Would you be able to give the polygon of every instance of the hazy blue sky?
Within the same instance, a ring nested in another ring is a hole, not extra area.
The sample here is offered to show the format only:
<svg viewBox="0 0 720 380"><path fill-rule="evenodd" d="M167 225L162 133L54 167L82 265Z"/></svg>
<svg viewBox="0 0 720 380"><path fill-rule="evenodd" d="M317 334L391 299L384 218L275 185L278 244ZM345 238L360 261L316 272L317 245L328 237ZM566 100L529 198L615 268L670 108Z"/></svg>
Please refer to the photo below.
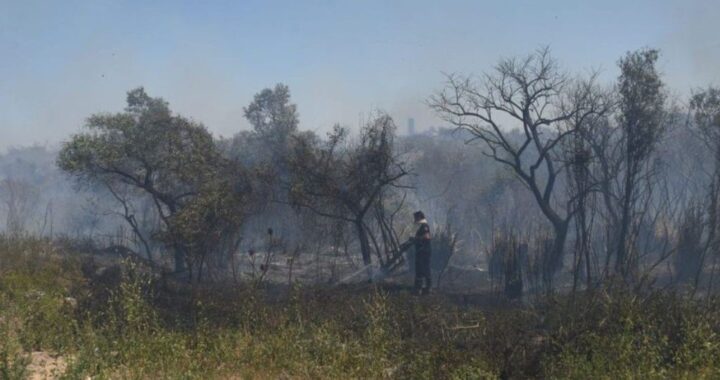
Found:
<svg viewBox="0 0 720 380"><path fill-rule="evenodd" d="M438 123L422 102L443 83L442 72L478 73L488 69L502 56L524 54L547 44L566 69L579 72L593 68L604 69L603 79L610 82L618 74L614 64L625 51L647 46L663 49L660 65L671 88L682 96L694 87L720 83L720 1L577 1L389 1L72 1L0 0L0 148L35 143L57 143L79 129L88 114L123 109L126 90L143 85L151 95L164 97L175 111L204 123L217 135L229 135L248 127L241 112L257 91L280 82L288 84L299 108L302 128L324 131L337 121L354 127L366 113L380 108L389 112L404 126L407 117L414 116L419 130Z"/></svg>

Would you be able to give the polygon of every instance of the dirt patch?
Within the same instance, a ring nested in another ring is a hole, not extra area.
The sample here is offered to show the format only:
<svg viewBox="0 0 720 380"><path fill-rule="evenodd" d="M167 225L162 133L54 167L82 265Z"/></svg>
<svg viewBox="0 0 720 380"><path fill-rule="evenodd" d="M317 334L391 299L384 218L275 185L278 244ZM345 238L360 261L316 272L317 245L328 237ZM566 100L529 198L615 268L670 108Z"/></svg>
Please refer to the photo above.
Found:
<svg viewBox="0 0 720 380"><path fill-rule="evenodd" d="M67 368L67 361L61 356L53 356L46 352L40 351L30 353L30 363L27 367L28 379L33 380L58 379L63 375Z"/></svg>

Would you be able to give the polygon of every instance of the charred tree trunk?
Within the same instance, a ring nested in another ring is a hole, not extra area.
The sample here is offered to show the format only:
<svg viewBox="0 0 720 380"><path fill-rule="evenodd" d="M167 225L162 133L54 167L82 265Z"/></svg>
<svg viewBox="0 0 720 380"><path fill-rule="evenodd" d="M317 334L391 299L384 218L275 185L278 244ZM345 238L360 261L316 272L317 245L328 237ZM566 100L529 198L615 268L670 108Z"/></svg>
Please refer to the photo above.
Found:
<svg viewBox="0 0 720 380"><path fill-rule="evenodd" d="M564 248L569 227L569 220L565 220L561 222L553 225L553 230L554 234L549 256L545 265L543 276L546 284L546 291L551 294L554 290L553 286L556 273L562 269L564 261Z"/></svg>
<svg viewBox="0 0 720 380"><path fill-rule="evenodd" d="M371 265L371 249L367 231L364 223L361 217L360 219L356 220L355 224L360 244L360 247L364 265Z"/></svg>
<svg viewBox="0 0 720 380"><path fill-rule="evenodd" d="M174 260L175 272L179 274L180 273L182 273L186 271L186 256L182 248L178 246L174 247Z"/></svg>
<svg viewBox="0 0 720 380"><path fill-rule="evenodd" d="M616 262L615 269L624 279L628 279L630 272L629 263L630 265L629 255L631 254L629 244L630 225L632 221L632 209L633 205L632 198L634 194L634 176L630 173L626 173L625 189L622 201L621 218L619 225L615 227L617 232L616 241Z"/></svg>

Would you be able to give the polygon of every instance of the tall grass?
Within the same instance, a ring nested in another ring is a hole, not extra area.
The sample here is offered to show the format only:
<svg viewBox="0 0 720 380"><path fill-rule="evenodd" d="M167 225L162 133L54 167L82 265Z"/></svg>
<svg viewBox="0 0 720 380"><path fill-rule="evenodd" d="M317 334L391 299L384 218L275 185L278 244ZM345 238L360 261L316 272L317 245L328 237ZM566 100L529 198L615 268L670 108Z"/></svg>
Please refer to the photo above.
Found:
<svg viewBox="0 0 720 380"><path fill-rule="evenodd" d="M443 294L420 299L403 292L390 292L378 287L329 289L296 287L283 289L206 285L191 289L182 284L164 283L133 263L125 263L118 268L117 281L104 281L98 270L83 270L82 260L42 239L1 237L0 242L0 378L22 378L28 375L29 352L42 351L61 356L69 363L65 378L245 378L405 378L409 379L562 378L716 378L720 375L720 305L715 301L702 303L666 294L639 295L614 291L574 299L548 299L543 305L527 306L508 304L502 307L462 306Z"/></svg>

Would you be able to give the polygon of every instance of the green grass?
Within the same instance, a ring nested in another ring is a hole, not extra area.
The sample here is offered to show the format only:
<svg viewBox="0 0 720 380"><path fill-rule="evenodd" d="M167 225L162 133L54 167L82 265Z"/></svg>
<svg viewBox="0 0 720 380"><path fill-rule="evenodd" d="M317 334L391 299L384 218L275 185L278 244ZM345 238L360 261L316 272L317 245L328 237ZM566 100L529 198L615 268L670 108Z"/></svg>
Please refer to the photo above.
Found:
<svg viewBox="0 0 720 380"><path fill-rule="evenodd" d="M560 378L720 378L720 306L716 300L697 302L663 292L640 296L619 292L602 292L574 301L562 298L534 306L506 305L502 307L461 306L442 294L420 299L405 293L370 287L332 289L312 287L254 289L250 287L208 286L193 288L157 280L130 263L115 276L96 276L69 252L61 252L45 239L0 237L0 378L22 378L27 375L28 352L43 351L62 356L68 363L65 378L201 378L405 378L409 379Z"/></svg>

